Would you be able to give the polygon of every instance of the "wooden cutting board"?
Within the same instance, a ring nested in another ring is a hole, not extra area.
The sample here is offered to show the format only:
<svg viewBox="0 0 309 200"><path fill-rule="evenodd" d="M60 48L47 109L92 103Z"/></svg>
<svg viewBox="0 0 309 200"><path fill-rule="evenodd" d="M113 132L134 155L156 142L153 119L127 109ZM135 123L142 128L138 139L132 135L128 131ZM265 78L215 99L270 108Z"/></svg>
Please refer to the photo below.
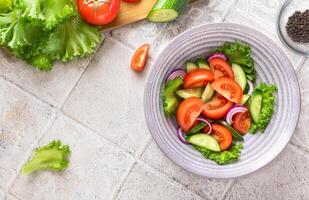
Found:
<svg viewBox="0 0 309 200"><path fill-rule="evenodd" d="M120 12L116 20L110 24L104 27L103 26L103 30L110 29L112 29L123 26L127 24L141 20L146 18L152 7L153 7L157 0L141 0L140 2L136 3L128 3L121 0L121 5ZM190 0L190 2L197 1L195 0Z"/></svg>

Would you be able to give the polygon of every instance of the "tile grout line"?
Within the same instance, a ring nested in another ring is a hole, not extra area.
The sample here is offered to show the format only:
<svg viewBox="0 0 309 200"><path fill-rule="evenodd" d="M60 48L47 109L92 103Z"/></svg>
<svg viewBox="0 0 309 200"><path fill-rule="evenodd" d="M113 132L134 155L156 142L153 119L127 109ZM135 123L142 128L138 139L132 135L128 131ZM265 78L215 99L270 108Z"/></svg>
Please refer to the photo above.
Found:
<svg viewBox="0 0 309 200"><path fill-rule="evenodd" d="M232 11L232 7L233 9L237 3L238 0L234 0L234 1L230 6L223 14L223 16L220 20L221 22L225 22L227 17L230 13Z"/></svg>
<svg viewBox="0 0 309 200"><path fill-rule="evenodd" d="M309 58L307 58L305 57L299 67L295 70L297 75L299 75L300 72L307 62L308 60L309 62Z"/></svg>
<svg viewBox="0 0 309 200"><path fill-rule="evenodd" d="M134 161L132 165L128 168L124 175L119 182L115 187L115 188L112 193L109 199L111 200L116 199L116 198L119 194L121 190L122 187L132 171L136 165L137 164L137 160L135 158Z"/></svg>
<svg viewBox="0 0 309 200"><path fill-rule="evenodd" d="M41 130L39 135L36 141L33 142L33 146L32 144L26 152L25 150L24 157L20 160L22 160L18 166L18 170L16 174L12 177L6 189L6 193L10 194L12 195L9 190L10 190L17 178L20 174L20 171L22 167L27 161L32 154L33 152L36 148L43 137L44 137L46 133L47 135L48 129L49 131L57 118L57 114L54 109L53 111L53 115L45 127Z"/></svg>
<svg viewBox="0 0 309 200"><path fill-rule="evenodd" d="M157 169L150 165L146 163L142 160L141 159L137 159L137 164L139 164L143 166L151 172L156 175L160 178L164 180L170 184L176 187L177 188L182 189L185 193L197 196L201 198L201 199L205 199L194 191L185 187L184 185L176 181L175 181L169 177L165 174L161 172ZM213 194L212 197L214 197Z"/></svg>
<svg viewBox="0 0 309 200"><path fill-rule="evenodd" d="M61 104L59 105L60 109L62 109L66 102L69 98L77 85L80 81L83 75L86 71L94 59L97 54L98 50L102 47L106 38L106 35L105 37L101 42L101 44L97 47L95 51L92 55L92 56L89 60L89 61L86 66L82 71L82 72L79 76L78 78L73 85L73 86L70 91L64 99L63 102L59 103Z"/></svg>

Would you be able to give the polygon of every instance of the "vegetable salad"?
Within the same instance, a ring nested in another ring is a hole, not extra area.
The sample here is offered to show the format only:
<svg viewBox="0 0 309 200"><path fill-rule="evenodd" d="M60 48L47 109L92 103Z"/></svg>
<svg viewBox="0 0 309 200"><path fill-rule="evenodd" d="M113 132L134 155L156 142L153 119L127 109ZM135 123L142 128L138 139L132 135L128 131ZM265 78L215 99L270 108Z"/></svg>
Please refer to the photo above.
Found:
<svg viewBox="0 0 309 200"><path fill-rule="evenodd" d="M167 117L175 117L179 127L177 131L177 135L181 142L188 145L191 145L206 158L212 160L221 165L233 162L240 158L241 151L244 147L242 143L244 135L248 133L254 133L265 130L271 119L274 109L276 86L263 83L254 87L254 83L256 76L254 66L254 61L251 56L251 49L248 45L237 42L226 42L221 47L214 49L206 59L198 59L194 62L190 61L186 62L186 70L180 69L175 70L167 77L161 97L163 102L163 110Z"/></svg>

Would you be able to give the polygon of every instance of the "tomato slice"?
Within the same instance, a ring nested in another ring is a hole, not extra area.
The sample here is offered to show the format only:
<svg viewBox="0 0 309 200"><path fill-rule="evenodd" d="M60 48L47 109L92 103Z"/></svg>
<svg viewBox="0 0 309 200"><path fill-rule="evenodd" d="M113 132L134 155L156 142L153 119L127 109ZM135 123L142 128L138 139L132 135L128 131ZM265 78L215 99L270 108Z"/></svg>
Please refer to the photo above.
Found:
<svg viewBox="0 0 309 200"><path fill-rule="evenodd" d="M208 102L205 105L205 107L202 113L205 117L213 119L220 119L224 117L229 110L233 105L233 103L229 101L224 97L221 95L217 93L216 93L214 97Z"/></svg>
<svg viewBox="0 0 309 200"><path fill-rule="evenodd" d="M212 135L218 142L222 151L228 149L232 143L232 135L230 131L223 126L218 124L213 124L212 127Z"/></svg>
<svg viewBox="0 0 309 200"><path fill-rule="evenodd" d="M88 23L95 25L105 25L113 21L118 15L120 8L120 0L77 0L77 5L80 16Z"/></svg>
<svg viewBox="0 0 309 200"><path fill-rule="evenodd" d="M124 1L129 3L133 3L141 1L142 0L124 0Z"/></svg>
<svg viewBox="0 0 309 200"><path fill-rule="evenodd" d="M181 102L177 110L176 114L176 118L179 125L184 132L188 132L194 124L196 120L202 111L204 107L204 103L203 102L200 98L196 97L190 97Z"/></svg>
<svg viewBox="0 0 309 200"><path fill-rule="evenodd" d="M248 111L244 112L238 113L233 117L233 123L232 125L235 130L244 135L244 134L248 133L249 129L251 125L251 119L250 115Z"/></svg>
<svg viewBox="0 0 309 200"><path fill-rule="evenodd" d="M204 86L208 84L208 82L212 82L214 79L214 75L210 70L204 69L197 69L188 73L184 78L184 87L185 89L190 88L200 87Z"/></svg>
<svg viewBox="0 0 309 200"><path fill-rule="evenodd" d="M231 66L226 61L220 58L213 58L209 63L209 64L211 68L214 73L214 76L215 80L222 77L227 77L233 79L234 79L234 75Z"/></svg>
<svg viewBox="0 0 309 200"><path fill-rule="evenodd" d="M134 70L139 72L144 70L144 68L148 58L148 54L150 46L149 44L145 44L140 47L139 47L133 56L131 62L131 68Z"/></svg>
<svg viewBox="0 0 309 200"><path fill-rule="evenodd" d="M242 99L243 93L242 89L241 88L237 82L230 78L223 77L216 80L211 85L214 90L229 100L235 103L240 103Z"/></svg>

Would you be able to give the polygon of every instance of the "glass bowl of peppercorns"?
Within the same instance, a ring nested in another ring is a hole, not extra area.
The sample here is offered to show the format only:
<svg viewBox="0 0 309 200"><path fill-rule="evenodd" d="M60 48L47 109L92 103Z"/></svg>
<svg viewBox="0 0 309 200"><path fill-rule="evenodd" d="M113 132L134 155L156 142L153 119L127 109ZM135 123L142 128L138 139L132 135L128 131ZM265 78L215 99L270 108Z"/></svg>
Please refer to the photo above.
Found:
<svg viewBox="0 0 309 200"><path fill-rule="evenodd" d="M293 50L299 53L304 55L309 56L309 0L287 0L283 5L280 11L277 21L277 27L278 33L280 37L284 44Z"/></svg>

